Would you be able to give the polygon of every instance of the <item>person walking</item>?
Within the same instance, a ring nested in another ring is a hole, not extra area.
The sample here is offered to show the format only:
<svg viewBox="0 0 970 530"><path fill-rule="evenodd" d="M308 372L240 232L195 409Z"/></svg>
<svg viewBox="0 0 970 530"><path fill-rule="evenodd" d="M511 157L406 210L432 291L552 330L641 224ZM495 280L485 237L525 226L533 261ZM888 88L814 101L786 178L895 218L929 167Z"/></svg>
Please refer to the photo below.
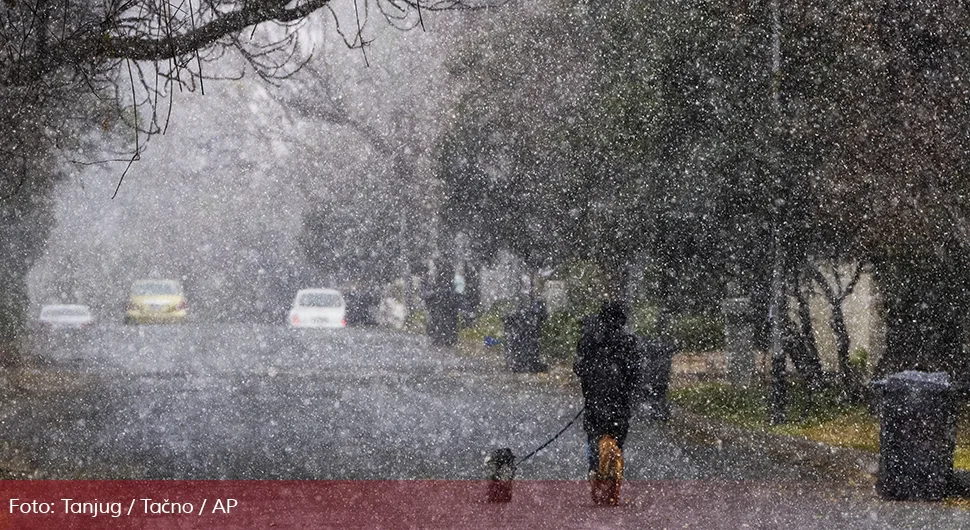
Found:
<svg viewBox="0 0 970 530"><path fill-rule="evenodd" d="M636 338L624 330L627 319L626 312L622 304L615 302L605 302L598 315L587 317L583 324L583 331L577 346L577 357L573 368L580 381L585 404L583 426L587 434L589 475L593 500L598 504L618 505L619 501L619 489L622 478L623 457L622 450L629 429L640 370L640 361Z"/></svg>

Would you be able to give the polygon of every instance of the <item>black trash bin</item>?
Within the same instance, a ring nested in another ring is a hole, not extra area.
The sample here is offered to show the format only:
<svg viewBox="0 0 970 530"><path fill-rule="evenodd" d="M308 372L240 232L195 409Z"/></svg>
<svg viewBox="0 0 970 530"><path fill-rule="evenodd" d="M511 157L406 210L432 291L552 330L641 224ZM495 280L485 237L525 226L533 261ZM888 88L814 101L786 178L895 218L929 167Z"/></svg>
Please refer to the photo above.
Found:
<svg viewBox="0 0 970 530"><path fill-rule="evenodd" d="M880 412L880 458L876 489L882 497L895 500L939 500L945 497L952 473L956 434L955 393L946 373L906 371L891 375L873 384L881 395Z"/></svg>
<svg viewBox="0 0 970 530"><path fill-rule="evenodd" d="M639 385L637 396L641 409L648 419L660 421L666 421L669 417L670 408L667 394L669 385L672 358L676 351L676 347L668 341L641 336L637 336L637 341L641 368Z"/></svg>
<svg viewBox="0 0 970 530"><path fill-rule="evenodd" d="M453 346L457 343L458 321L458 303L456 294L446 288L442 288L431 293L427 300L428 313L427 331L433 345L438 346Z"/></svg>
<svg viewBox="0 0 970 530"><path fill-rule="evenodd" d="M529 308L523 308L508 314L504 320L504 329L507 365L511 372L520 372L535 373L547 371L548 366L541 361L539 355L542 318Z"/></svg>

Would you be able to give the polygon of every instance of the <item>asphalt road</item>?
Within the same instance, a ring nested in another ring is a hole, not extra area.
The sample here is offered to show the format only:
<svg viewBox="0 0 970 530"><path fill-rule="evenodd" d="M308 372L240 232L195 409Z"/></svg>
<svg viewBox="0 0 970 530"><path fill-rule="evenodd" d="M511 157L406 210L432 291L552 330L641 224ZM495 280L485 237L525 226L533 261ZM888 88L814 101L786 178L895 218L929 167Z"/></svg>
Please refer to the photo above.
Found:
<svg viewBox="0 0 970 530"><path fill-rule="evenodd" d="M190 323L176 326L107 326L37 341L29 360L33 375L14 392L9 390L0 428L5 453L15 452L37 470L36 478L97 479L467 480L483 478L483 459L492 448L509 447L520 457L545 441L575 415L582 403L574 387L548 376L507 373L495 358L473 359L429 347L424 338L383 330L296 330L275 326ZM670 434L663 426L636 421L626 446L625 508L632 524L637 512L679 527L707 521L715 527L794 528L968 528L970 519L965 511L932 504L886 503L873 496L870 485L852 486L822 475L808 466L773 462L757 447L730 447L690 443ZM530 498L550 511L589 507L581 492L585 475L584 435L577 424L520 469L516 477L539 492ZM546 481L561 481L580 492L573 501L541 502L542 495L556 496ZM544 511L533 506L527 512L541 519Z"/></svg>

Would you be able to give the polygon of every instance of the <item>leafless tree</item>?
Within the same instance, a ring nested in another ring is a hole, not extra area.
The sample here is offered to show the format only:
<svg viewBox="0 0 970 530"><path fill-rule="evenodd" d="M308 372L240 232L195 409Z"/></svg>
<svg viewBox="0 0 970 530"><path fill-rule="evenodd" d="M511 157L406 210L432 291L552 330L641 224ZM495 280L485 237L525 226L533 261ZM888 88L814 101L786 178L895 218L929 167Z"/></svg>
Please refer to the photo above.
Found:
<svg viewBox="0 0 970 530"><path fill-rule="evenodd" d="M332 20L335 28L349 47L364 50L369 42L368 29L379 18L405 30L422 24L426 12L485 6L468 3L480 0L296 0L26 0L5 0L0 9L0 90L6 107L34 106L59 96L60 100L77 101L80 96L92 96L95 101L114 103L114 113L87 117L107 128L118 118L141 134L162 131L172 103L171 92L179 90L204 90L207 63L234 51L246 60L255 74L271 82L288 78L315 52L301 40L307 32L301 31L315 13ZM56 145L72 128L57 123L52 141ZM140 142L136 138L133 155L137 158Z"/></svg>

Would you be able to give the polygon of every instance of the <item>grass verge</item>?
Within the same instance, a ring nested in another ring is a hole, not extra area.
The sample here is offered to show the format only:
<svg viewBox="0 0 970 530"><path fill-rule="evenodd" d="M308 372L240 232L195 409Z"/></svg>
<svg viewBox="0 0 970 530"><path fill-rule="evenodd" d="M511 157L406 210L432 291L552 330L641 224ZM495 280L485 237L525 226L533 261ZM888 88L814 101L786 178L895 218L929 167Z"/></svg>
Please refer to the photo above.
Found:
<svg viewBox="0 0 970 530"><path fill-rule="evenodd" d="M788 423L780 426L772 425L768 422L768 388L759 386L741 388L721 383L704 383L671 390L670 395L671 400L686 410L746 428L802 437L829 445L853 448L873 452L879 452L879 419L864 406L854 406L843 403L835 392L822 391L811 395L795 386L789 390ZM965 406L960 412L957 422L957 436L953 467L970 471L970 406Z"/></svg>

